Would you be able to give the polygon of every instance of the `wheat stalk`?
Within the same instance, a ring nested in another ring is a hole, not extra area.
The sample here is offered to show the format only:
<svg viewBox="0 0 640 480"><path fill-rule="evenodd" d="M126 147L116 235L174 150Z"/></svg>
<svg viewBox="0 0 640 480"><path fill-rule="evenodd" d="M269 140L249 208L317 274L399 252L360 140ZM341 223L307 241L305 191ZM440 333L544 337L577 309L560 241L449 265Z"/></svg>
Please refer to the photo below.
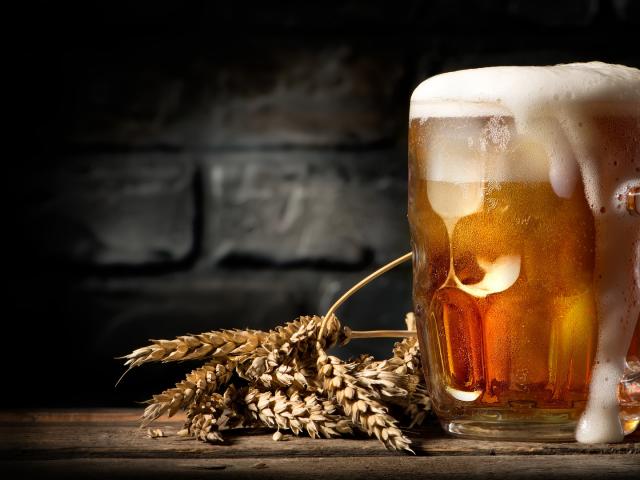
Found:
<svg viewBox="0 0 640 480"><path fill-rule="evenodd" d="M237 375L253 384L258 385L267 389L285 389L290 388L300 391L315 391L317 388L316 382L317 374L315 367L315 358L309 354L308 358L295 358L288 361L275 367L263 368L256 368L254 363L247 363L236 366Z"/></svg>
<svg viewBox="0 0 640 480"><path fill-rule="evenodd" d="M320 437L329 438L352 433L351 421L339 412L338 406L332 401L320 398L314 394L302 396L299 392L287 393L280 390L273 392L261 392L254 388L250 388L244 398L245 405L255 420L270 428L289 430L296 435L306 431L312 438Z"/></svg>
<svg viewBox="0 0 640 480"><path fill-rule="evenodd" d="M323 383L323 389L330 398L335 398L337 402L343 409L346 415L350 417L355 426L370 435L374 435L389 449L412 451L409 446L411 442L400 430L395 419L388 414L388 409L380 400L379 394L366 388L353 374L356 370L355 364L346 364L336 357L328 356L321 345L317 345L318 357L317 362L319 376Z"/></svg>
<svg viewBox="0 0 640 480"><path fill-rule="evenodd" d="M207 442L222 442L223 438L220 432L225 430L255 426L255 422L242 411L240 403L246 389L238 389L233 385L229 385L223 394L213 393L190 407L187 415L188 419L184 429L177 433L181 435L190 435Z"/></svg>
<svg viewBox="0 0 640 480"><path fill-rule="evenodd" d="M355 332L341 325L334 313L338 307L360 288L392 268L410 259L412 254L408 253L382 267L359 282L339 298L329 309L324 317L304 316L267 332L252 330L221 330L177 337L172 340L157 340L124 356L126 372L145 363L193 360L207 360L204 365L188 374L183 381L153 397L142 416L142 423L147 424L166 412L171 416L181 408L187 409L187 424L179 433L193 436L206 441L222 441L221 430L261 425L277 429L273 440L281 439L280 428L299 434L306 431L311 437L332 437L352 432L353 426L379 439L387 448L410 451L410 442L398 427L397 422L389 413L389 408L403 407L413 426L422 422L430 405L420 365L418 345L415 336L415 320L411 314L406 316L407 330L363 331ZM379 362L366 355L348 363L326 354L325 350L337 344L346 344L351 338L408 337L395 345L393 357ZM238 387L230 382L235 372L238 378ZM223 385L228 385L223 393L219 391Z"/></svg>
<svg viewBox="0 0 640 480"><path fill-rule="evenodd" d="M428 391L424 385L418 385L415 391L411 393L407 401L407 403L403 412L405 416L407 416L409 420L409 428L422 425L422 424L431 410L431 400L428 395Z"/></svg>
<svg viewBox="0 0 640 480"><path fill-rule="evenodd" d="M371 357L362 358L357 361L354 375L363 386L377 393L383 403L391 407L402 407L402 413L408 420L409 428L422 424L427 417L431 406L419 361L419 350L416 338L409 338L395 344L394 357L383 361L372 361Z"/></svg>
<svg viewBox="0 0 640 480"><path fill-rule="evenodd" d="M221 430L254 424L257 420L267 427L288 429L296 434L305 431L311 435L329 437L345 433L354 425L363 431L380 439L388 448L411 451L410 443L397 426L397 421L387 412L390 406L401 406L413 425L421 423L431 403L420 383L419 351L415 337L405 339L395 345L393 358L377 362L367 355L348 363L327 355L324 348L350 340L350 330L341 326L335 316L327 320L324 338L317 337L323 317L312 316L299 318L269 332L223 330L199 335L178 337L175 341L156 341L151 347L164 348L165 357L153 352L142 354L140 348L128 356L130 368L151 361L173 361L205 354L203 338L211 347L207 355L216 355L202 367L193 371L174 387L154 396L142 417L143 424L148 424L166 412L171 416L181 408L188 408L187 433L206 441L222 441ZM250 385L237 390L232 384L222 394L216 392L221 386L229 382L234 371Z"/></svg>
<svg viewBox="0 0 640 480"><path fill-rule="evenodd" d="M272 331L249 359L237 368L239 376L251 382L258 382L269 389L273 387L280 388L296 385L300 388L306 388L315 376L314 365L316 344L320 343L325 349L338 344L346 344L350 338L350 329L342 327L335 316L327 324L324 337L318 340L318 333L324 318L317 316L304 316Z"/></svg>
<svg viewBox="0 0 640 480"><path fill-rule="evenodd" d="M220 386L228 383L233 375L235 365L234 361L221 362L217 360L211 360L202 367L194 370L187 375L186 379L176 384L174 388L168 389L152 397L142 416L142 425L145 426L152 422L166 412L170 418L179 410L187 407L192 403L198 403L202 395L208 395L218 390Z"/></svg>
<svg viewBox="0 0 640 480"><path fill-rule="evenodd" d="M126 357L130 368L152 361L176 361L203 356L210 359L205 365L193 371L174 387L154 396L142 417L143 424L148 424L166 412L171 416L181 408L188 408L188 423L182 432L206 441L222 441L221 430L259 425L291 431L295 434L306 432L312 437L332 437L351 432L353 426L379 439L387 448L411 451L410 442L403 434L387 408L400 405L413 426L422 422L430 405L429 399L421 382L418 345L414 336L395 344L393 358L379 362L366 355L348 363L327 355L324 349L339 343L346 343L350 338L350 329L341 326L334 314L326 322L322 317L301 317L269 332L224 330L197 335L179 337L173 341L156 341L151 346L136 350ZM249 383L243 387L229 385L223 394L216 391L230 381L234 372ZM318 337L320 327L325 322L325 335Z"/></svg>
<svg viewBox="0 0 640 480"><path fill-rule="evenodd" d="M431 401L426 386L424 373L422 368L418 338L414 336L405 339L395 344L393 349L394 359L400 359L404 365L407 374L417 377L419 382L411 392L407 399L404 411L404 415L410 418L409 428L422 424L431 409ZM409 330L416 330L415 315L411 312L406 315L405 321Z"/></svg>
<svg viewBox="0 0 640 480"><path fill-rule="evenodd" d="M291 431L295 435L306 433L313 438L329 438L352 433L351 421L340 413L340 408L332 401L320 398L313 394L303 396L296 391L290 393L281 390L262 392L254 387L245 387L238 389L230 385L224 394L214 393L205 400L190 409L186 427L180 434L193 436L203 441L214 442L224 441L221 432L228 429L260 426Z"/></svg>
<svg viewBox="0 0 640 480"><path fill-rule="evenodd" d="M251 330L221 330L177 337L173 340L158 340L123 357L128 370L146 363L204 359L208 362L193 371L174 387L154 396L143 413L142 422L146 425L165 413L171 416L182 408L188 410L186 428L180 432L207 441L222 441L221 430L260 425L291 431L295 434L306 432L312 437L332 437L351 432L353 426L381 440L387 448L411 451L410 442L399 429L396 421L389 413L389 408L401 407L413 426L422 422L430 406L420 366L418 345L415 336L396 343L393 358L379 362L366 355L348 363L327 355L325 349L335 345L347 343L351 338L365 338L369 332L352 332L349 328L341 326L334 314L327 317L310 316L302 317L267 332ZM236 372L241 383L238 387L229 382ZM406 323L410 330L415 328L409 315ZM223 393L218 391L225 384L229 384Z"/></svg>
<svg viewBox="0 0 640 480"><path fill-rule="evenodd" d="M150 362L167 362L193 360L210 358L243 360L252 354L255 350L269 334L264 332L255 330L224 330L207 332L196 335L184 335L171 340L150 340L152 344L135 350L128 354L118 358L126 360L124 365L131 369Z"/></svg>
<svg viewBox="0 0 640 480"><path fill-rule="evenodd" d="M405 400L410 392L414 390L419 380L413 376L399 373L387 370L388 363L382 363L376 368L367 367L363 369L353 368L348 370L353 370L353 375L358 385L372 392L375 392L380 399L395 402L401 402Z"/></svg>
<svg viewBox="0 0 640 480"><path fill-rule="evenodd" d="M326 349L338 344L344 345L350 340L351 330L342 326L337 318L334 314L331 318L325 320L322 316L309 316L299 317L296 321L288 323L283 331L287 333L281 335L284 340L277 350L278 359L285 358L293 353L303 354L309 351L315 352L316 344L319 342L322 347ZM319 337L320 327L324 324L325 331L320 339Z"/></svg>
<svg viewBox="0 0 640 480"><path fill-rule="evenodd" d="M266 355L273 353L275 359L288 355L291 350L295 348L301 353L307 350L311 339L315 339L322 322L322 316L304 316L268 332L253 330L226 329L201 333L197 335L184 335L171 340L164 339L152 340L150 345L139 348L128 354L117 358L126 360L124 365L131 369L150 362L167 362L217 358L224 360L230 358L239 362L256 355L256 351ZM321 341L323 345L331 346L339 341L346 343L348 339L348 330L341 331L337 319L332 322L333 328L327 325L328 331Z"/></svg>
<svg viewBox="0 0 640 480"><path fill-rule="evenodd" d="M193 401L197 403L199 395L216 391L219 385L228 383L235 368L240 377L252 382L257 382L267 388L282 388L293 387L300 390L308 388L315 377L313 356L308 354L318 341L317 334L323 318L316 316L304 316L268 332L224 330L189 336L181 336L174 340L157 340L150 346L139 349L126 356L130 369L151 361L167 361L190 360L203 355L210 355L215 358L200 369L192 371L185 380L153 397L142 416L142 424L147 425L167 411L170 417ZM348 329L343 329L335 318L327 328L322 344L326 346L348 341Z"/></svg>

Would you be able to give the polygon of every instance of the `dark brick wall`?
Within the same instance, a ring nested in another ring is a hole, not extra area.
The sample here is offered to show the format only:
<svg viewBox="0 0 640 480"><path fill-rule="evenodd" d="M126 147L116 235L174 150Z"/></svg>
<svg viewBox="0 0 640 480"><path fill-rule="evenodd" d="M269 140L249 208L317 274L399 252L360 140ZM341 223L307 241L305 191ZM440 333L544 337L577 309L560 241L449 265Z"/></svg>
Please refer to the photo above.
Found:
<svg viewBox="0 0 640 480"><path fill-rule="evenodd" d="M5 233L9 306L6 322L5 380L19 395L3 395L3 405L129 405L178 378L184 367L139 369L117 389L112 388L122 369L112 358L144 343L148 339L223 327L269 328L301 314L322 313L341 292L371 270L408 250L406 215L406 126L410 92L423 78L446 70L498 64L543 64L597 59L640 67L637 39L640 11L633 0L497 0L238 2L86 2L78 5L30 4L7 18L17 28L11 77L17 81L14 97L20 107L12 119L18 148L5 159L11 225ZM401 328L404 313L410 309L410 270L403 267L366 288L341 309L342 320L354 328ZM343 355L367 351L382 354L391 342L356 342Z"/></svg>

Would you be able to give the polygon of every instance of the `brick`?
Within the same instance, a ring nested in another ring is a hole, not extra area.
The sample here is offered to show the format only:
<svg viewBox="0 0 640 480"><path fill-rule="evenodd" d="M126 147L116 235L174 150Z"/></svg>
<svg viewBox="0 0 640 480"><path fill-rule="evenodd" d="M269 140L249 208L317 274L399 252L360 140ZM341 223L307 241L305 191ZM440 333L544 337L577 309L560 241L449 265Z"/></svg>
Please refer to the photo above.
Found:
<svg viewBox="0 0 640 480"><path fill-rule="evenodd" d="M384 262L409 250L406 216L407 187L405 154L394 150L365 152L305 151L255 152L228 153L208 156L206 162L208 216L204 243L210 248L208 254L212 261L230 265L329 265L354 267L367 264L372 260Z"/></svg>
<svg viewBox="0 0 640 480"><path fill-rule="evenodd" d="M190 161L181 155L137 154L104 154L71 156L33 172L24 192L25 212L22 218L25 241L31 245L32 254L57 263L67 262L91 266L130 265L135 266L154 264L168 265L184 260L194 249L194 168ZM46 233L46 242L41 236Z"/></svg>
<svg viewBox="0 0 640 480"><path fill-rule="evenodd" d="M407 95L400 96L404 72L401 55L394 49L321 44L300 46L256 40L247 41L225 49L214 45L206 52L192 49L192 45L181 43L162 49L142 45L127 46L126 50L94 49L89 57L82 51L70 52L65 59L61 101L62 125L68 125L61 134L65 142L84 145L157 146L201 148L288 145L359 145L390 141L404 125Z"/></svg>
<svg viewBox="0 0 640 480"><path fill-rule="evenodd" d="M87 314L94 319L93 333L90 339L98 353L105 354L115 349L127 350L145 343L148 338L170 338L187 333L193 333L224 328L270 329L309 312L314 273L305 272L263 272L178 273L159 277L150 276L108 279L92 278L79 283L72 291L76 299L78 319Z"/></svg>

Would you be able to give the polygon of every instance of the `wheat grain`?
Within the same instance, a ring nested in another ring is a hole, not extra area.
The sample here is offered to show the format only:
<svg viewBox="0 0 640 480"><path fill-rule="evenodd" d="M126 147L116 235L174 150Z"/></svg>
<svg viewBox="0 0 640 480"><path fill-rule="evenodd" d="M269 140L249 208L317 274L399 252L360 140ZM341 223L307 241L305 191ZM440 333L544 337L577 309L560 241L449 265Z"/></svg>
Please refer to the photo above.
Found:
<svg viewBox="0 0 640 480"><path fill-rule="evenodd" d="M212 442L222 442L223 438L220 432L225 430L255 426L255 422L242 410L241 400L246 389L237 389L234 385L229 385L223 394L214 393L201 400L198 404L192 405L187 414L188 419L184 429L179 433L193 436L203 441Z"/></svg>
<svg viewBox="0 0 640 480"><path fill-rule="evenodd" d="M405 366L407 374L413 376L418 379L418 382L410 392L403 412L410 420L409 426L410 428L423 423L431 409L431 401L426 387L424 373L422 369L421 362L419 344L417 337L410 337L404 339L400 342L395 343L393 351L394 359L400 359ZM408 313L405 319L408 330L416 330L415 317L413 313Z"/></svg>
<svg viewBox="0 0 640 480"><path fill-rule="evenodd" d="M272 331L259 346L251 357L245 363L238 366L237 371L240 376L251 382L258 382L268 388L280 388L294 386L306 389L316 376L314 368L318 335L322 318L317 316L304 316ZM342 328L335 315L327 324L325 336L321 339L320 343L325 349L338 343L343 344L349 341L349 329Z"/></svg>
<svg viewBox="0 0 640 480"><path fill-rule="evenodd" d="M279 363L283 358L291 357L293 353L301 355L309 351L315 351L316 345L319 342L322 347L326 349L338 343L345 344L349 341L349 336L350 330L342 327L335 314L325 324L325 330L322 338L318 340L318 335L324 318L317 316L303 316L275 330L276 334L272 336L279 341L273 341L271 333L263 344L263 346L271 351L273 360ZM272 344L273 348L269 348Z"/></svg>
<svg viewBox="0 0 640 480"><path fill-rule="evenodd" d="M417 338L413 337L414 338L406 338L401 341L394 343L393 356L391 360L396 359L400 360L405 365L407 373L414 374L422 373L422 368L419 345Z"/></svg>
<svg viewBox="0 0 640 480"><path fill-rule="evenodd" d="M323 383L323 389L330 398L335 398L338 404L343 408L344 412L358 428L370 435L374 435L389 449L412 451L409 446L411 442L400 430L395 419L389 415L387 407L381 402L378 394L362 386L353 374L357 369L355 364L347 364L335 357L328 356L321 345L317 345L318 357L317 363L319 375Z"/></svg>
<svg viewBox="0 0 640 480"><path fill-rule="evenodd" d="M164 437L166 436L162 429L149 429L151 428L147 429L147 436L150 438L157 438Z"/></svg>
<svg viewBox="0 0 640 480"><path fill-rule="evenodd" d="M376 368L369 367L362 369L355 368L351 369L358 385L372 392L376 392L379 397L383 399L387 398L390 399L396 398L405 399L410 392L419 381L414 376L387 370L390 365L386 362L381 364Z"/></svg>
<svg viewBox="0 0 640 480"><path fill-rule="evenodd" d="M207 358L232 359L241 362L253 356L267 356L271 353L273 362L278 363L278 359L288 356L293 349L302 354L315 344L322 318L317 316L304 316L268 332L253 330L228 329L206 332L196 335L184 335L171 340L162 339L152 340L150 345L137 349L126 355L118 358L126 360L124 365L131 369L150 362L165 362L194 360ZM348 330L342 330L336 317L331 321L327 334L321 341L322 345L330 346L339 341L344 342L348 341Z"/></svg>
<svg viewBox="0 0 640 480"><path fill-rule="evenodd" d="M250 364L248 362L242 365L238 365L236 369L239 376L253 384L262 386L267 389L282 389L291 388L301 391L314 391L316 388L316 383L317 373L315 369L315 358L308 355L308 358L295 358L274 368L272 367L268 369L256 368L254 363Z"/></svg>
<svg viewBox="0 0 640 480"><path fill-rule="evenodd" d="M431 401L426 388L423 384L417 386L415 390L409 395L403 414L408 417L409 421L408 427L411 428L422 425L422 424L431 410Z"/></svg>
<svg viewBox="0 0 640 480"><path fill-rule="evenodd" d="M354 375L362 386L372 392L376 393L382 403L390 407L401 407L401 412L403 416L407 417L409 427L422 424L427 417L431 405L424 382L424 378L419 368L411 369L412 362L396 357L378 362L370 362L363 364L356 364Z"/></svg>
<svg viewBox="0 0 640 480"><path fill-rule="evenodd" d="M194 370L187 375L186 379L176 384L174 388L168 389L152 397L142 416L142 425L145 426L152 422L166 412L170 418L179 410L187 407L192 403L198 403L202 395L207 395L217 391L220 387L230 381L236 362L230 361L223 363L217 360L211 360L202 367Z"/></svg>
<svg viewBox="0 0 640 480"><path fill-rule="evenodd" d="M250 388L244 398L245 405L255 420L270 428L289 430L296 435L306 431L312 438L320 437L331 438L352 432L350 420L339 413L339 408L333 401L321 399L314 394L302 396L298 392L294 392L290 395L280 390L273 392L261 392L254 388Z"/></svg>
<svg viewBox="0 0 640 480"><path fill-rule="evenodd" d="M152 344L138 349L120 358L126 359L125 364L129 370L149 362L165 362L194 360L208 358L217 358L221 360L233 359L238 361L242 361L252 354L268 334L262 331L250 330L234 330L222 330L207 332L196 335L184 335L172 340L151 340Z"/></svg>

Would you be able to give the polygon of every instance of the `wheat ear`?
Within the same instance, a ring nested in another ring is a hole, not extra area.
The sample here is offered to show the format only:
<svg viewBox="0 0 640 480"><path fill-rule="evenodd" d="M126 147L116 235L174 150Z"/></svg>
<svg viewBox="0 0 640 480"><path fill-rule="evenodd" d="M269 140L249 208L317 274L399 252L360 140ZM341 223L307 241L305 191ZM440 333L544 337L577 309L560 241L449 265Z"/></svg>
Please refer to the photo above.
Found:
<svg viewBox="0 0 640 480"><path fill-rule="evenodd" d="M222 442L223 438L220 432L225 430L255 426L256 422L241 410L241 400L245 392L244 388L238 389L233 385L229 385L223 394L213 393L190 407L187 415L188 419L184 429L180 431L178 435L190 435L207 442Z"/></svg>
<svg viewBox="0 0 640 480"><path fill-rule="evenodd" d="M142 426L146 426L162 415L167 411L169 417L173 416L178 410L186 408L192 403L198 403L201 397L215 392L222 386L229 382L234 372L235 362L231 361L224 363L217 360L211 360L203 366L190 372L183 381L177 383L175 387L153 396L145 410L142 416Z"/></svg>
<svg viewBox="0 0 640 480"><path fill-rule="evenodd" d="M259 383L268 388L274 387L279 388L294 386L305 389L316 378L315 371L316 344L319 342L325 349L338 344L346 344L350 338L350 330L341 326L335 315L327 324L324 336L319 340L318 333L324 318L317 316L304 316L273 331L256 350L253 355L237 368L238 374L243 378L251 382Z"/></svg>
<svg viewBox="0 0 640 480"><path fill-rule="evenodd" d="M215 358L203 367L193 371L185 379L174 387L154 396L142 415L142 426L147 425L166 412L171 416L192 402L198 403L199 394L215 392L219 385L227 383L235 369L243 379L259 383L268 388L281 388L292 387L298 390L306 389L316 376L313 359L308 355L314 347L322 317L306 315L266 333L249 331L230 339L228 331L209 332L195 336L183 336L173 341L159 340L150 346L139 349L130 354L131 368L149 361L172 361L192 359L200 355L211 355ZM322 345L331 345L348 340L348 330L343 330L335 318L328 326ZM229 348L235 344L253 348ZM247 361L238 364L236 358ZM212 346L206 350L202 345ZM226 352L226 358L220 352ZM212 352L214 344L217 349Z"/></svg>
<svg viewBox="0 0 640 480"><path fill-rule="evenodd" d="M425 381L425 376L422 368L418 338L416 336L403 339L395 344L393 349L394 359L400 359L404 366L406 372L418 379L418 383L409 395L403 412L410 420L409 428L422 424L426 418L431 408L431 400L429 396ZM416 330L415 315L411 312L406 315L405 320L408 330Z"/></svg>
<svg viewBox="0 0 640 480"><path fill-rule="evenodd" d="M249 388L248 392L244 398L245 405L255 420L270 428L289 430L296 435L306 431L312 438L320 437L329 438L352 433L351 421L343 415L339 414L339 409L333 401L319 399L315 394L311 394L303 396L296 392L289 394L281 390L262 392L254 388Z"/></svg>
<svg viewBox="0 0 640 480"><path fill-rule="evenodd" d="M356 427L370 435L374 435L389 449L412 451L409 446L411 442L400 430L395 419L388 414L388 410L380 400L377 394L363 387L351 373L356 370L354 364L346 364L336 357L328 356L321 345L317 345L318 355L317 363L318 373L323 385L323 389L329 398L335 398L337 402L343 409L345 414L349 416Z"/></svg>
<svg viewBox="0 0 640 480"><path fill-rule="evenodd" d="M124 365L131 369L150 362L167 362L193 360L209 358L217 358L223 360L231 358L241 360L252 354L268 334L264 332L255 330L222 330L207 332L196 335L184 335L172 340L151 340L152 344L138 349L120 358L126 360Z"/></svg>

